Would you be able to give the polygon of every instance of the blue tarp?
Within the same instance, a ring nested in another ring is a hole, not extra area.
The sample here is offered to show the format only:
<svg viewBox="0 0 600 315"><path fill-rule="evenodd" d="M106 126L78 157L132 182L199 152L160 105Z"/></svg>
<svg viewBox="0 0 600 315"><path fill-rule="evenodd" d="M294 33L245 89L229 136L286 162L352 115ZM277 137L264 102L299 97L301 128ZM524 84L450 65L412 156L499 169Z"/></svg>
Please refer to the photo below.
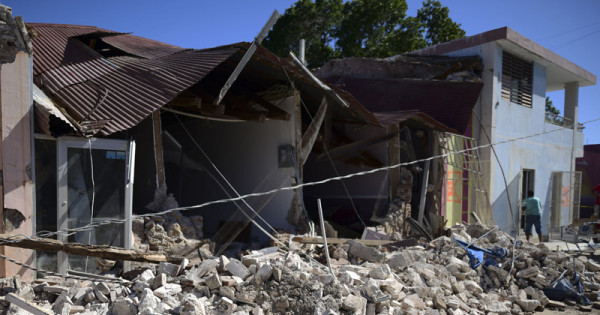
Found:
<svg viewBox="0 0 600 315"><path fill-rule="evenodd" d="M493 265L497 265L496 258L504 258L508 256L508 251L505 249L498 246L491 248L486 249L472 245L462 240L455 238L455 242L461 246L466 251L468 256L470 260L470 265L474 270L483 263L484 266Z"/></svg>

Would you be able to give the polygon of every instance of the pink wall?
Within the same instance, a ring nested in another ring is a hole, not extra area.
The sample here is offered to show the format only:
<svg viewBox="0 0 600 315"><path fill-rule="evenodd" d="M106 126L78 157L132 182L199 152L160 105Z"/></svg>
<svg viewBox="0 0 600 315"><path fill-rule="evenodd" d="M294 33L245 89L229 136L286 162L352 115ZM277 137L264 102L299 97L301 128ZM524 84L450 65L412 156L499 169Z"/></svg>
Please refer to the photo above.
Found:
<svg viewBox="0 0 600 315"><path fill-rule="evenodd" d="M28 165L31 171L31 133L30 112L32 101L32 60L30 55L19 52L14 63L1 65L1 100L2 163L4 200L2 217L4 218L6 209L17 209L25 218L18 228L9 232L4 225L1 231L16 234L23 234L28 236L33 234L34 223L32 183L27 171ZM33 280L33 271L4 260L0 260L0 277L6 277L19 274L23 280ZM5 255L20 262L33 265L34 261L33 251L14 247L5 247L0 251Z"/></svg>

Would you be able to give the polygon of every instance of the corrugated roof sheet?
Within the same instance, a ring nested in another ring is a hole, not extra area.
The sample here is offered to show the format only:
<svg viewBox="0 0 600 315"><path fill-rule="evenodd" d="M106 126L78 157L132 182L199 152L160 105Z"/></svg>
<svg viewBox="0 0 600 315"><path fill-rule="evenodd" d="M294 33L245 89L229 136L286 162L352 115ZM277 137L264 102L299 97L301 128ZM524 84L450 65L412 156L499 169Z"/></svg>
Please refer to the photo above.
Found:
<svg viewBox="0 0 600 315"><path fill-rule="evenodd" d="M199 81L218 65L235 53L238 49L227 48L208 50L199 50L185 49L127 34L113 32L95 27L85 26L49 24L28 24L40 35L33 40L34 48L34 70L35 82L54 96L69 112L76 120L111 120L100 133L106 135L131 128L155 110L166 104L183 91ZM90 48L74 37L93 33L102 37L102 41L132 55L110 57L106 58ZM111 33L116 35L104 37Z"/></svg>
<svg viewBox="0 0 600 315"><path fill-rule="evenodd" d="M231 63L227 68L219 67L220 77L226 76L231 65L235 64L250 44L240 43L204 50L186 49L124 33L120 33L89 26L33 23L29 24L39 35L34 40L34 81L44 90L78 122L85 120L109 121L100 134L107 135L133 127L155 110L165 105L182 92L199 82L211 71L228 59ZM281 81L286 82L288 75L294 78L302 92L319 101L323 90L292 64L259 46L250 64L270 79L263 78L258 81L244 82L248 87L269 88L265 84L274 84ZM352 94L332 86L333 90L341 95L350 105L350 109L336 109L340 114L373 124L380 125L374 115L363 107ZM95 38L98 51L86 46ZM110 48L108 53L101 48Z"/></svg>
<svg viewBox="0 0 600 315"><path fill-rule="evenodd" d="M375 113L404 111L409 110L417 110L430 116L441 123L464 134L471 115L471 112L478 98L483 84L478 82L456 82L432 80L403 79L356 78L339 76L326 78L328 82L333 83L354 95L362 104L368 110Z"/></svg>

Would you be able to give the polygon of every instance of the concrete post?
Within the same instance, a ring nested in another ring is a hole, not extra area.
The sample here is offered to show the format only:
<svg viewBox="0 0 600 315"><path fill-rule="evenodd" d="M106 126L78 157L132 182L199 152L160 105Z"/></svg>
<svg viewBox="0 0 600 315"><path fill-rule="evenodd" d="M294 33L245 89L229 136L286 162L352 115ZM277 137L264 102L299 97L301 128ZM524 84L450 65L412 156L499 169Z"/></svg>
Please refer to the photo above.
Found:
<svg viewBox="0 0 600 315"><path fill-rule="evenodd" d="M570 192L571 196L570 200L573 200L574 188L575 154L574 156L578 129L578 100L579 82L575 81L576 82L570 82L565 84L565 96L564 103L565 117L571 120L564 123L568 126L571 126L572 130L572 144L570 160ZM571 223L573 222L575 214L573 210L573 204L571 204L569 208L570 212Z"/></svg>
<svg viewBox="0 0 600 315"><path fill-rule="evenodd" d="M565 84L564 107L564 117L569 119L571 121L566 123L568 126L575 124L577 121L578 104L578 100L579 82L575 81L571 82Z"/></svg>
<svg viewBox="0 0 600 315"><path fill-rule="evenodd" d="M3 64L0 77L2 89L1 94L0 122L2 139L2 168L3 198L2 216L4 223L11 222L3 226L3 233L7 233L29 235L33 235L34 219L33 185L32 178L31 132L32 80L32 62L31 55L19 51L14 62L9 64ZM33 271L3 260L0 263L0 277L6 277L19 274L24 281L33 281ZM34 254L32 250L9 247L3 247L3 254L20 262L30 265L34 265Z"/></svg>

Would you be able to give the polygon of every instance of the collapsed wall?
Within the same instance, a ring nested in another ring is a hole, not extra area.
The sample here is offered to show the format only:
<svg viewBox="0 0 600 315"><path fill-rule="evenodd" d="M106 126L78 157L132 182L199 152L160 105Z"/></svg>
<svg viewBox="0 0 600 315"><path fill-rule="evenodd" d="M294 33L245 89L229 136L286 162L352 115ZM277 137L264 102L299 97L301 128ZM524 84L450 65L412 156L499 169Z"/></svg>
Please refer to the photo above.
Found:
<svg viewBox="0 0 600 315"><path fill-rule="evenodd" d="M552 250L542 244L516 243L508 234L478 225L452 227L450 237L442 236L430 242L419 241L417 245L406 247L406 240L375 248L365 246L358 240L328 247L334 274L324 267L325 250L290 242L287 249L273 247L247 252L237 258L223 256L211 258L209 249L203 247L198 260L183 259L181 264L163 263L145 266L124 274L123 278L103 279L67 279L52 277L39 279L34 283L22 283L18 276L1 280L3 296L0 300L0 308L11 315L23 308L39 307L42 311L66 314L157 314L161 313L188 314L275 314L283 313L304 314L487 314L518 314L539 311L545 308L563 310L570 307L592 310L586 300L599 309L598 295L600 291L600 264L584 256L574 257L563 252ZM579 276L584 293L566 296L563 302L549 300L547 295L550 284L561 277L568 279ZM486 253L486 262L474 267L476 263L456 240L475 244L479 248L508 255L492 256ZM145 232L156 230L161 223L148 220Z"/></svg>

